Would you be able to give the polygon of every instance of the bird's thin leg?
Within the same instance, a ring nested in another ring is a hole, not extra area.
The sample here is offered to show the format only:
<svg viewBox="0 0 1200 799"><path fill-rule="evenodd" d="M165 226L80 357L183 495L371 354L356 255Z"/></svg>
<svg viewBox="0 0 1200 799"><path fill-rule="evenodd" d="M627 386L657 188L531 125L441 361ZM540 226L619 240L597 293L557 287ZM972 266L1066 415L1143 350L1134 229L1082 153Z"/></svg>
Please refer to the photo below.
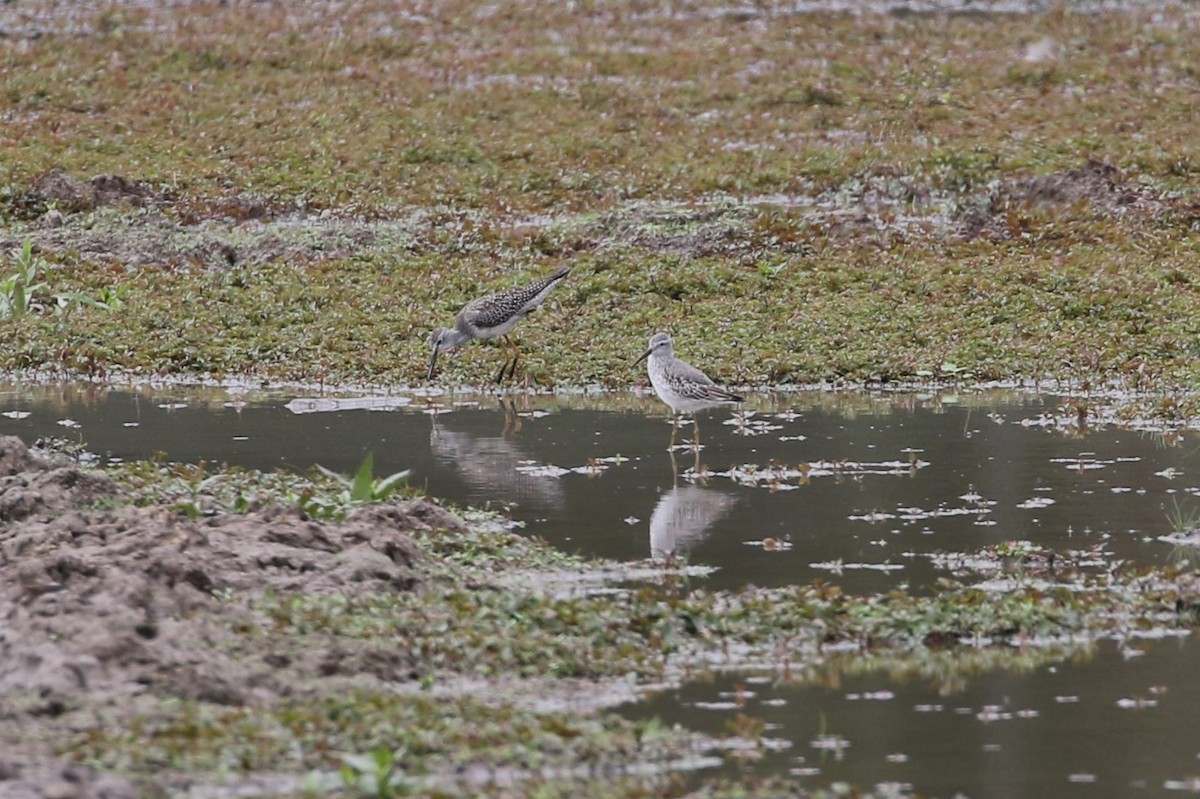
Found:
<svg viewBox="0 0 1200 799"><path fill-rule="evenodd" d="M513 345L513 355L511 367L509 371L508 380L510 381L513 379L519 358L520 355L519 346L514 340Z"/></svg>
<svg viewBox="0 0 1200 799"><path fill-rule="evenodd" d="M669 448L668 451L672 468L673 481L672 484L674 488L678 483L678 466L675 454L673 449Z"/></svg>
<svg viewBox="0 0 1200 799"><path fill-rule="evenodd" d="M678 429L678 415L673 414L673 424L672 433L668 449L672 451L675 445L676 437Z"/></svg>
<svg viewBox="0 0 1200 799"><path fill-rule="evenodd" d="M500 339L501 345L504 349L505 358L495 379L496 384L500 384L503 379L505 371L509 364L508 343L508 336L504 336Z"/></svg>
<svg viewBox="0 0 1200 799"><path fill-rule="evenodd" d="M698 414L695 414L693 418L694 436L693 447L698 454L700 447L700 440L698 428Z"/></svg>
<svg viewBox="0 0 1200 799"><path fill-rule="evenodd" d="M694 451L694 461L692 470L694 478L700 476L700 451L698 447ZM700 477L701 482L708 482L702 477Z"/></svg>

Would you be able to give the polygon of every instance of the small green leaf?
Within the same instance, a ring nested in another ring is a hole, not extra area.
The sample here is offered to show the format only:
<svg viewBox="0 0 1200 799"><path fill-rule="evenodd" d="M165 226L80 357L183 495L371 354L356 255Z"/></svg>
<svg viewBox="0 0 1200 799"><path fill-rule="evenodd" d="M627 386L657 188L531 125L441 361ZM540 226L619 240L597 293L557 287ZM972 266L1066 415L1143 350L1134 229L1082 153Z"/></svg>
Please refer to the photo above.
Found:
<svg viewBox="0 0 1200 799"><path fill-rule="evenodd" d="M384 499L397 489L407 484L407 479L412 470L403 470L380 480L374 485L374 498L378 500Z"/></svg>
<svg viewBox="0 0 1200 799"><path fill-rule="evenodd" d="M350 498L351 502L370 502L373 497L372 490L374 481L373 470L373 452L368 452L356 474L351 487Z"/></svg>
<svg viewBox="0 0 1200 799"><path fill-rule="evenodd" d="M390 771L393 765L393 753L391 749L384 746L380 746L375 749L372 754L377 772L382 774Z"/></svg>
<svg viewBox="0 0 1200 799"><path fill-rule="evenodd" d="M325 476L334 480L343 486L350 487L350 481L343 475L327 468L317 463L316 465L317 470Z"/></svg>

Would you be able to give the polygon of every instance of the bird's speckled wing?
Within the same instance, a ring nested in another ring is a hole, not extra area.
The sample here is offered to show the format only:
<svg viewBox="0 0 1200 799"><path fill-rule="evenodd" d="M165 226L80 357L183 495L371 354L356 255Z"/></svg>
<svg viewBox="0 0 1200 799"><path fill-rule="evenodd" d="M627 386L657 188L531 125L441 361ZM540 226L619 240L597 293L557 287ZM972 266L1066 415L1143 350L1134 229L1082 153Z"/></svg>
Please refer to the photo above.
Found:
<svg viewBox="0 0 1200 799"><path fill-rule="evenodd" d="M516 316L523 316L536 308L544 301L550 290L558 281L566 277L571 269L565 267L552 275L530 285L500 292L473 300L464 307L459 315L459 319L477 328L496 328Z"/></svg>

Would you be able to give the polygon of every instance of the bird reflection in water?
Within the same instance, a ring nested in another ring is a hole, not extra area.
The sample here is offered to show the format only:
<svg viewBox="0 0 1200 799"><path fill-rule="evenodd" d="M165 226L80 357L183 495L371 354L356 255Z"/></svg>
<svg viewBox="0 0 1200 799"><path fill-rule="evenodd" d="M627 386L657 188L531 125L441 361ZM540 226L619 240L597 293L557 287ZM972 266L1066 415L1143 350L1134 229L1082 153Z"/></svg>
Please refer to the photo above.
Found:
<svg viewBox="0 0 1200 799"><path fill-rule="evenodd" d="M520 471L517 467L530 462L531 456L520 447L519 438L523 422L511 397L498 401L503 418L498 435L484 435L474 432L449 430L439 423L438 414L433 414L430 446L435 459L454 467L471 489L472 496L481 500L499 500L509 505L519 505L529 510L561 511L565 505L561 481L555 477Z"/></svg>
<svg viewBox="0 0 1200 799"><path fill-rule="evenodd" d="M694 485L676 485L661 496L652 513L649 524L651 557L655 559L671 559L682 555L703 537L709 528L732 508L738 500L735 496L717 490Z"/></svg>

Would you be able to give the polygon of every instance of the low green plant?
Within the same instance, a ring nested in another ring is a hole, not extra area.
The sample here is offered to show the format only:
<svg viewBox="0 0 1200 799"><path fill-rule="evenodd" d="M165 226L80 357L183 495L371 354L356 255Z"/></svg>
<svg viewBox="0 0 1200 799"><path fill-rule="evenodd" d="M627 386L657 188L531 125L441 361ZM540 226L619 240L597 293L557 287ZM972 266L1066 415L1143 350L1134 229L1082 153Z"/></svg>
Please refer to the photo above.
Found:
<svg viewBox="0 0 1200 799"><path fill-rule="evenodd" d="M404 749L396 751L381 745L368 754L347 754L342 756L342 764L339 774L346 789L358 796L385 799L409 794L409 788L404 771L400 768L397 755L403 755Z"/></svg>
<svg viewBox="0 0 1200 799"><path fill-rule="evenodd" d="M19 317L31 312L43 312L50 310L57 314L75 306L84 306L111 310L119 306L128 287L124 286L116 289L106 288L99 299L80 292L63 292L48 294L53 271L50 266L41 266L33 251L31 240L26 239L16 258L16 270L0 284L0 318Z"/></svg>
<svg viewBox="0 0 1200 799"><path fill-rule="evenodd" d="M307 492L299 498L303 510L315 519L341 519L353 507L385 501L398 490L406 487L410 470L405 470L380 478L375 478L373 453L368 453L352 478L318 465L316 469L342 487L341 491L332 495L311 492Z"/></svg>
<svg viewBox="0 0 1200 799"><path fill-rule="evenodd" d="M0 317L16 317L31 311L34 293L46 289L48 284L44 282L38 283L38 266L32 250L32 242L26 239L16 260L16 271L9 275L0 286Z"/></svg>
<svg viewBox="0 0 1200 799"><path fill-rule="evenodd" d="M1166 511L1167 518L1173 532L1177 534L1186 534L1200 528L1200 509L1179 504L1173 497L1171 508Z"/></svg>

